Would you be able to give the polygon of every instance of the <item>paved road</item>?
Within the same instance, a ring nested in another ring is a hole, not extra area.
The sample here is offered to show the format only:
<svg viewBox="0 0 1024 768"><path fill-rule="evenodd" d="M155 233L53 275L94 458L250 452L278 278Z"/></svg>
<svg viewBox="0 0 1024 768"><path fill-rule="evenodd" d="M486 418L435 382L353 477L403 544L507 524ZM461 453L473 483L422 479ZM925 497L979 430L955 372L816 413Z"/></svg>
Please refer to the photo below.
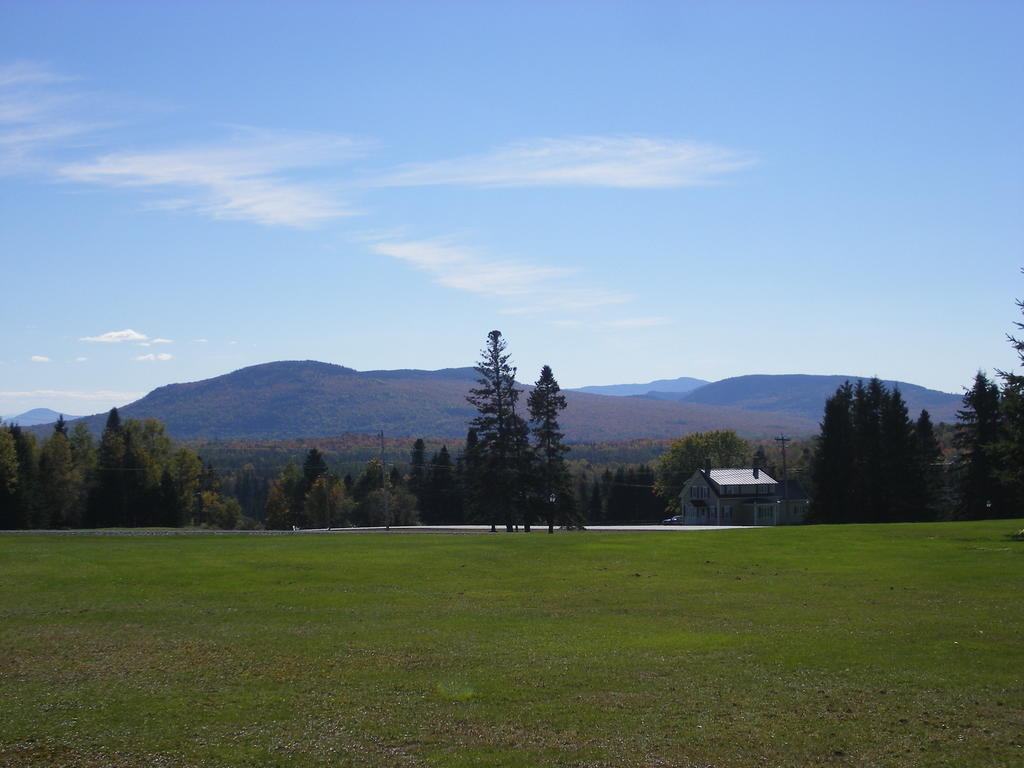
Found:
<svg viewBox="0 0 1024 768"><path fill-rule="evenodd" d="M143 536L208 535L302 535L325 534L395 533L418 534L490 534L490 525L457 525L453 526L393 526L387 529L383 527L316 529L302 529L294 531L235 531L192 529L86 529L64 530L16 530L0 531L0 534L65 535L82 535L103 536L120 535ZM665 532L732 530L754 526L673 526L651 525L596 525L587 527L584 532L620 532L624 531ZM546 533L547 525L533 525L533 533ZM505 525L498 525L496 533L506 533ZM560 534L565 532L556 529Z"/></svg>

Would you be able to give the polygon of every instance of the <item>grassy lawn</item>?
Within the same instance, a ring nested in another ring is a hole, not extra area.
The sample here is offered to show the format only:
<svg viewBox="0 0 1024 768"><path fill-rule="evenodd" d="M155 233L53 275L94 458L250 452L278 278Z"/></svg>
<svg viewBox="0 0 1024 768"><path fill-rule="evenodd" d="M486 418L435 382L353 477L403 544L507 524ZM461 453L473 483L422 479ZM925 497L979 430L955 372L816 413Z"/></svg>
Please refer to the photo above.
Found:
<svg viewBox="0 0 1024 768"><path fill-rule="evenodd" d="M827 527L702 532L446 535L76 537L0 536L0 766L1024 766L1024 543L1007 538L1024 520L973 523Z"/></svg>

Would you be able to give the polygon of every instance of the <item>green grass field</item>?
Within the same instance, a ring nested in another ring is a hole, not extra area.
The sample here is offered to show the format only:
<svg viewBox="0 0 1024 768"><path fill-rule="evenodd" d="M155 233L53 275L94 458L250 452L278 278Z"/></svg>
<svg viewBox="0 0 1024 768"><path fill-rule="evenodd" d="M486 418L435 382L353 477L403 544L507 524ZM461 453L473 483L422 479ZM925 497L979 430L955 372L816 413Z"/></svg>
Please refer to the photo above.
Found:
<svg viewBox="0 0 1024 768"><path fill-rule="evenodd" d="M699 532L456 535L206 536L0 536L0 766L1024 766L1024 543L1008 538L1024 520L973 523L790 528Z"/></svg>

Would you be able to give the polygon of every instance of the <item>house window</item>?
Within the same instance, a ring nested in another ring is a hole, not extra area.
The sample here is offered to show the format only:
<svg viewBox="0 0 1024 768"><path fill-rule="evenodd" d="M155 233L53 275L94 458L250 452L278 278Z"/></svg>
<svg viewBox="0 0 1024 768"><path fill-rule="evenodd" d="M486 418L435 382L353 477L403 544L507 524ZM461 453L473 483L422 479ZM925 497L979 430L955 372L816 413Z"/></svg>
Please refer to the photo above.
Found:
<svg viewBox="0 0 1024 768"><path fill-rule="evenodd" d="M756 522L760 525L768 525L774 522L775 504L758 504L756 510Z"/></svg>
<svg viewBox="0 0 1024 768"><path fill-rule="evenodd" d="M708 499L708 488L705 486L691 486L690 491L690 497L694 499Z"/></svg>

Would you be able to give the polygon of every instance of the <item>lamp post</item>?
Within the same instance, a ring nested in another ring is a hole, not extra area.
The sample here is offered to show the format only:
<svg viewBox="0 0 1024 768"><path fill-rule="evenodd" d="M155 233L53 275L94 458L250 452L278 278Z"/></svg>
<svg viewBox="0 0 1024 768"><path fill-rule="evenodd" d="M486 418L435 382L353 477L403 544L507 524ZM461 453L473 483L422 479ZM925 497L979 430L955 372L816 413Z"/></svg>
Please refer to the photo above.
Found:
<svg viewBox="0 0 1024 768"><path fill-rule="evenodd" d="M555 510L554 506L557 500L556 493L551 493L548 498L548 501L551 506L548 517L548 533L553 534Z"/></svg>

